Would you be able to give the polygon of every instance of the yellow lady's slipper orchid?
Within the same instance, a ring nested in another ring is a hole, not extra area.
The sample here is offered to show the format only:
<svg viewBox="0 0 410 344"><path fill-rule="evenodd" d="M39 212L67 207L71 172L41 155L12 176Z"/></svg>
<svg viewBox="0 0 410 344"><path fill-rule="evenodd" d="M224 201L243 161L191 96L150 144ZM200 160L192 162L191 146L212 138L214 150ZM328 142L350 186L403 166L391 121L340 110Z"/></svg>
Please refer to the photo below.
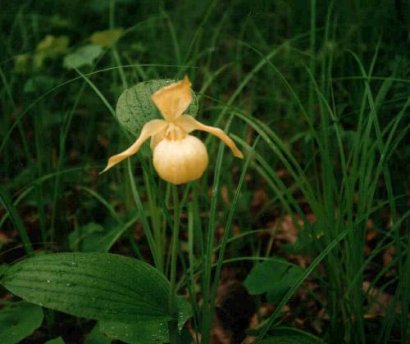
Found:
<svg viewBox="0 0 410 344"><path fill-rule="evenodd" d="M200 130L208 132L220 138L232 151L235 157L243 158L243 154L229 137L221 129L202 124L189 115L183 114L188 107L192 100L191 83L186 76L182 81L173 83L158 90L150 97L163 116L165 120L157 119L151 120L144 125L138 138L129 148L122 152L109 158L107 166L102 172L106 171L123 160L136 153L144 142L151 137L151 148L153 152L153 162L156 170L162 179L174 184L181 184L200 178L208 165L208 156L206 148L202 141L188 134L195 130Z"/></svg>

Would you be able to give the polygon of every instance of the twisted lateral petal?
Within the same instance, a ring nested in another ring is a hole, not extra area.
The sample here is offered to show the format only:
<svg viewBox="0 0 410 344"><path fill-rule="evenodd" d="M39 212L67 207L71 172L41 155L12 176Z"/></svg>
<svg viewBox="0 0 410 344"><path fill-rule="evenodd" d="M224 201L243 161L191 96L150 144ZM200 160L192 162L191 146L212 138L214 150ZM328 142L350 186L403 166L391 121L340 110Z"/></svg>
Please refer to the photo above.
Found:
<svg viewBox="0 0 410 344"><path fill-rule="evenodd" d="M166 128L163 128L151 137L150 147L153 151L155 148L162 139L163 141L165 130L166 132Z"/></svg>
<svg viewBox="0 0 410 344"><path fill-rule="evenodd" d="M143 127L141 131L140 135L137 139L129 148L124 151L109 158L108 163L104 170L101 173L105 172L118 163L132 155L136 153L144 142L150 137L154 135L163 129L167 126L167 122L163 120L155 119L157 120L152 120L146 123Z"/></svg>
<svg viewBox="0 0 410 344"><path fill-rule="evenodd" d="M181 115L188 107L192 100L191 87L190 89L191 83L186 75L183 80L169 85L160 89L151 96L152 100L163 116L167 121L172 121Z"/></svg>
<svg viewBox="0 0 410 344"><path fill-rule="evenodd" d="M186 115L182 115L175 121L175 125L180 126L185 132L189 133L195 130L205 131L211 134L216 136L224 142L232 151L234 156L243 159L243 154L237 147L231 138L222 130L218 128L210 126L205 125L196 120L192 116Z"/></svg>

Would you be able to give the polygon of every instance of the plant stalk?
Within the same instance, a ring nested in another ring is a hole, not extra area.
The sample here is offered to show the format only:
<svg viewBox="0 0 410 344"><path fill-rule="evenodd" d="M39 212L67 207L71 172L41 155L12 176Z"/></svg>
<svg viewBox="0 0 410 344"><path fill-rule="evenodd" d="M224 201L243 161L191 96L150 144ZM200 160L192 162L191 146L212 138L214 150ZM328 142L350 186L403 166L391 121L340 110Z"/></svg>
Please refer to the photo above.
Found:
<svg viewBox="0 0 410 344"><path fill-rule="evenodd" d="M171 258L170 283L169 306L169 310L171 315L176 319L178 310L177 307L176 282L177 266L177 260L179 248L180 215L180 204L177 187L172 185L174 215L173 232L172 231ZM170 344L177 344L179 341L178 329L178 325L176 320L169 321L169 328Z"/></svg>

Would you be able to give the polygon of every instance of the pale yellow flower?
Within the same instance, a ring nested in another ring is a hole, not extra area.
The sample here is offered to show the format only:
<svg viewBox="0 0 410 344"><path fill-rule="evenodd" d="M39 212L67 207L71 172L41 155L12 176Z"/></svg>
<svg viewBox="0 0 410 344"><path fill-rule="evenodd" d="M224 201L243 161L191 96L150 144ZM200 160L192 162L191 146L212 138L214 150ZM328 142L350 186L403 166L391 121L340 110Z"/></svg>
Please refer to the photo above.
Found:
<svg viewBox="0 0 410 344"><path fill-rule="evenodd" d="M173 83L158 90L150 97L165 119L155 119L148 122L144 125L138 138L129 148L122 152L109 158L107 166L102 172L106 171L123 160L136 153L144 142L151 137L151 148L153 152L153 162L156 170L162 179L174 184L182 184L200 178L203 174L208 164L208 156L206 148L202 141L189 134L196 129L208 132L220 138L232 151L235 157L243 158L243 154L231 139L221 129L200 123L191 116L184 113L192 101L191 83L187 76L183 80Z"/></svg>

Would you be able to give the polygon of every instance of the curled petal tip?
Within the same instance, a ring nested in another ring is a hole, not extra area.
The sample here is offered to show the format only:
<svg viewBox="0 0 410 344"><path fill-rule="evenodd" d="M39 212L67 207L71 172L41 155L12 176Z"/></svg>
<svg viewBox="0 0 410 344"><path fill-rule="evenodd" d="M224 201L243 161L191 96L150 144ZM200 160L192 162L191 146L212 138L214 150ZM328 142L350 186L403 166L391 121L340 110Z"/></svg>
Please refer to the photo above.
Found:
<svg viewBox="0 0 410 344"><path fill-rule="evenodd" d="M234 156L241 159L244 159L244 157L243 153L239 150L235 152L234 151Z"/></svg>
<svg viewBox="0 0 410 344"><path fill-rule="evenodd" d="M106 168L108 167L104 168L105 169L101 171L97 174L101 175L104 174L108 169Z"/></svg>
<svg viewBox="0 0 410 344"><path fill-rule="evenodd" d="M192 84L188 76L189 75L185 75L183 80L182 81L183 83L189 87L192 85Z"/></svg>
<svg viewBox="0 0 410 344"><path fill-rule="evenodd" d="M99 172L99 175L102 175L103 174L113 167L117 162L113 162L112 159L114 157L110 157L106 166L103 170Z"/></svg>
<svg viewBox="0 0 410 344"><path fill-rule="evenodd" d="M234 156L234 157L242 159L244 159L244 155L241 150L238 149L238 148L232 140L231 139L231 143L227 144L228 146L231 150Z"/></svg>
<svg viewBox="0 0 410 344"><path fill-rule="evenodd" d="M106 166L101 172L99 172L100 175L106 172L114 166L123 160L131 155L132 154L124 154L124 152L110 157Z"/></svg>

